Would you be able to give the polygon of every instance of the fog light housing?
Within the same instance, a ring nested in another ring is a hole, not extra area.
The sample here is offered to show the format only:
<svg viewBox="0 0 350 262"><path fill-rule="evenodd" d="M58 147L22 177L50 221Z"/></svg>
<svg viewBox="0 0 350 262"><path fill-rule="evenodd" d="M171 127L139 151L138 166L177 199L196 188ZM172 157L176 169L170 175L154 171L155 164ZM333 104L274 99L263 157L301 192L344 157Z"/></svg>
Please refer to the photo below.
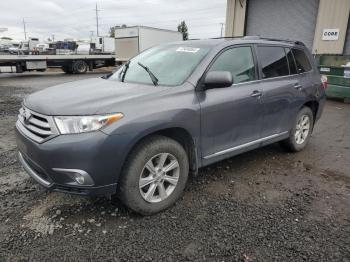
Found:
<svg viewBox="0 0 350 262"><path fill-rule="evenodd" d="M64 174L70 178L72 182L66 184L85 186L93 186L94 184L94 182L91 177L86 171L77 169L69 169L57 168L53 168L54 171L57 172Z"/></svg>

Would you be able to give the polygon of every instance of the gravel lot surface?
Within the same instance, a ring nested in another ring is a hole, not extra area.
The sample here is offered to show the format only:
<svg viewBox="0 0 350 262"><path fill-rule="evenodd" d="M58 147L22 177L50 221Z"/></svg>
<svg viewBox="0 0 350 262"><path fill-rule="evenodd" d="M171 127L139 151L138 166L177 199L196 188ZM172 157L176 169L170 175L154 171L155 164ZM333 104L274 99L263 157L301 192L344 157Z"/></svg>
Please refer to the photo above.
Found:
<svg viewBox="0 0 350 262"><path fill-rule="evenodd" d="M91 73L81 76L55 73L27 73L19 75L0 74L0 261L246 261L350 261L350 105L335 101L327 101L323 116L316 126L310 143L305 151L295 154L287 153L276 144L229 159L200 170L199 175L190 179L184 196L174 207L160 214L149 217L142 217L130 212L115 199L97 198L88 198L48 192L31 181L21 168L16 158L16 147L13 130L21 100L25 95L55 84L91 77L99 77L102 73Z"/></svg>

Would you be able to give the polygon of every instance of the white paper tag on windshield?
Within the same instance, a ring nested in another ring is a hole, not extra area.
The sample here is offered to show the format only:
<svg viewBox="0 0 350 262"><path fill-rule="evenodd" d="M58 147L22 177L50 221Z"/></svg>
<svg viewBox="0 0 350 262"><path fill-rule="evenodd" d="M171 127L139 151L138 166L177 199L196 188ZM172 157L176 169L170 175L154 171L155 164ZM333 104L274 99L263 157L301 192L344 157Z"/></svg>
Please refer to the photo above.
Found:
<svg viewBox="0 0 350 262"><path fill-rule="evenodd" d="M195 53L199 51L200 49L201 48L186 47L180 47L176 49L176 52L184 52Z"/></svg>

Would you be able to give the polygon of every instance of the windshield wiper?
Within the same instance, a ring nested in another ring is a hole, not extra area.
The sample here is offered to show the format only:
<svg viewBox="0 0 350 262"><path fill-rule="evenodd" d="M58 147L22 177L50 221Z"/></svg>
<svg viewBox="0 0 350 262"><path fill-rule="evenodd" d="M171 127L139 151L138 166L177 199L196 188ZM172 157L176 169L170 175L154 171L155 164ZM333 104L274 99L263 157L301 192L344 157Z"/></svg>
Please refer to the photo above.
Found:
<svg viewBox="0 0 350 262"><path fill-rule="evenodd" d="M153 86L157 86L158 85L158 81L159 81L157 77L152 73L148 67L139 62L138 61L138 65L142 67L149 75L151 79L153 84L155 85Z"/></svg>
<svg viewBox="0 0 350 262"><path fill-rule="evenodd" d="M119 76L121 76L121 82L124 82L125 76L128 69L129 68L130 60L126 62L124 66L124 68L121 72Z"/></svg>

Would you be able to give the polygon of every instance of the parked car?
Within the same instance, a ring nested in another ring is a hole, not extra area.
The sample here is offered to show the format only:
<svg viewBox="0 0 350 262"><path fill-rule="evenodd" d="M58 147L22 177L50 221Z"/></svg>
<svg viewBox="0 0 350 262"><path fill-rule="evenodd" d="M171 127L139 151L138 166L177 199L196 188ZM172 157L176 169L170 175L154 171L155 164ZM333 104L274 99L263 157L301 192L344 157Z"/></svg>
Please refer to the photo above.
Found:
<svg viewBox="0 0 350 262"><path fill-rule="evenodd" d="M132 59L108 78L89 79L58 85L30 95L24 100L16 126L20 162L31 177L45 187L51 190L83 195L117 194L130 209L142 214L152 214L168 208L182 195L189 175L197 173L200 168L241 153L280 141L290 150L296 152L304 149L310 139L314 125L321 115L325 100L325 91L313 58L305 46L301 42L269 40L257 37L245 37L237 39L220 39L179 42L162 45L147 50Z"/></svg>
<svg viewBox="0 0 350 262"><path fill-rule="evenodd" d="M10 46L12 47L9 47L9 53L12 54L18 54L18 49L20 44L18 43L14 43Z"/></svg>

